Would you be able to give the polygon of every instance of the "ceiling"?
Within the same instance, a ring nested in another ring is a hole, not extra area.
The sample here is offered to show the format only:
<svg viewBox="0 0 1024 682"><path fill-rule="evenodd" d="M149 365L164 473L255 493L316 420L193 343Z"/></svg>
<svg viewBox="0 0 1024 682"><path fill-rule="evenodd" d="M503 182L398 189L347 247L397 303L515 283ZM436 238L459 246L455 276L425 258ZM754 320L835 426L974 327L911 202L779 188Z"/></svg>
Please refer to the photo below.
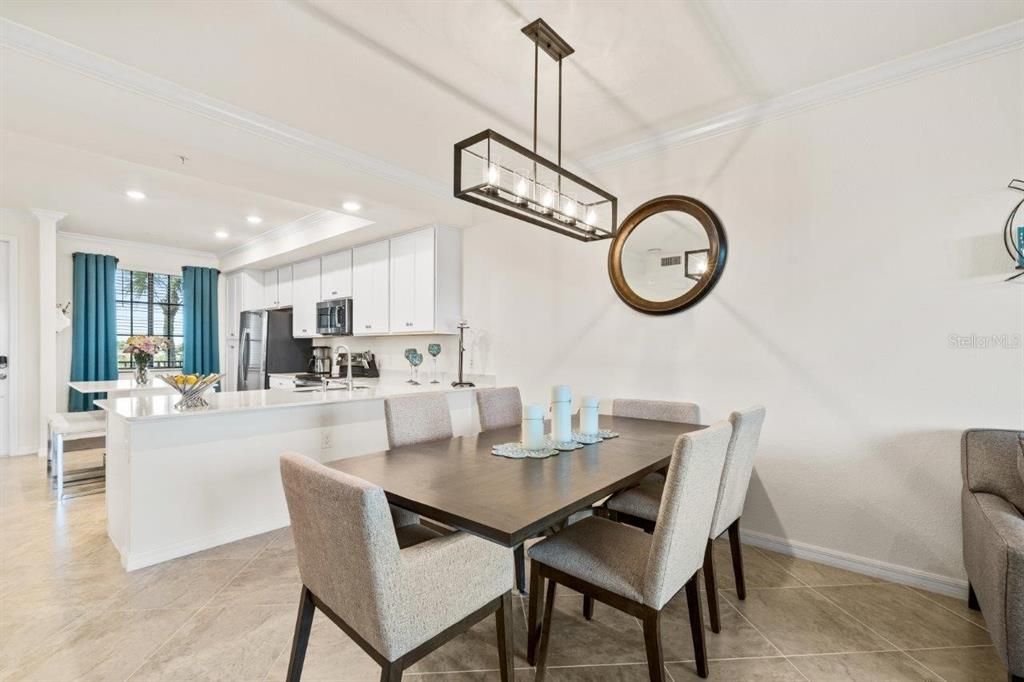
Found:
<svg viewBox="0 0 1024 682"><path fill-rule="evenodd" d="M1 193L4 202L40 202L82 218L76 229L123 234L135 220L114 188L135 173L155 183L151 195L172 197L179 210L168 211L154 201L144 218L157 234L175 229L185 246L209 249L209 226L256 208L274 216L265 229L303 210L338 209L344 200L358 199L365 219L396 230L435 221L469 224L471 209L450 197L452 143L489 126L527 143L532 122L533 49L519 28L541 15L577 50L564 65L564 153L569 163L677 129L1024 18L1024 3L1000 0L898 2L763 0L707 2L537 2L520 0L345 2L239 0L201 3L74 0L70 2L5 0L0 15L11 22L0 25L0 129L6 132L3 156L5 178L38 177L53 187L15 181ZM555 66L541 53L541 152L552 152L555 128ZM42 176L41 165L67 154L77 162L68 170ZM177 155L191 159L183 168Z"/></svg>

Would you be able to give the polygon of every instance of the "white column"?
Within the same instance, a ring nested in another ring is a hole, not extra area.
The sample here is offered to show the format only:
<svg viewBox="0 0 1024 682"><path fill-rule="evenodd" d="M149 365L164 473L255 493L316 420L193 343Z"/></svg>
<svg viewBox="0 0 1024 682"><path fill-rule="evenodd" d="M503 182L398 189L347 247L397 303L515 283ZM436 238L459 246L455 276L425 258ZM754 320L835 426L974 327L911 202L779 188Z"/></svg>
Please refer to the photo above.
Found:
<svg viewBox="0 0 1024 682"><path fill-rule="evenodd" d="M59 410L56 403L57 389L56 365L57 361L56 340L56 331L57 279L56 275L57 257L56 240L58 223L65 217L66 213L41 209L32 209L32 213L36 216L39 224L39 430L40 443L38 453L42 457L46 455L47 426L50 415Z"/></svg>

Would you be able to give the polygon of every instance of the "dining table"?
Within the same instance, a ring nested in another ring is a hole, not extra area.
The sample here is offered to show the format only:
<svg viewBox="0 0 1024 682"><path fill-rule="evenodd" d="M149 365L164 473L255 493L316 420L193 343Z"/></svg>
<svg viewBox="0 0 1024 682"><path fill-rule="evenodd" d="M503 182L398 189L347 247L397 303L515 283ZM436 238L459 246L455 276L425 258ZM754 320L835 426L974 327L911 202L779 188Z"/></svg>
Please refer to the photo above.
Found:
<svg viewBox="0 0 1024 682"><path fill-rule="evenodd" d="M706 428L702 425L603 415L599 419L599 427L618 436L545 458L514 459L491 454L494 445L521 441L520 426L495 429L464 436L403 446L372 454L328 462L324 465L382 487L390 503L437 522L523 552L523 543L563 524L575 512L585 510L617 491L633 486L646 476L668 467L676 441L681 435ZM540 594L530 594L529 650L532 654L539 637Z"/></svg>

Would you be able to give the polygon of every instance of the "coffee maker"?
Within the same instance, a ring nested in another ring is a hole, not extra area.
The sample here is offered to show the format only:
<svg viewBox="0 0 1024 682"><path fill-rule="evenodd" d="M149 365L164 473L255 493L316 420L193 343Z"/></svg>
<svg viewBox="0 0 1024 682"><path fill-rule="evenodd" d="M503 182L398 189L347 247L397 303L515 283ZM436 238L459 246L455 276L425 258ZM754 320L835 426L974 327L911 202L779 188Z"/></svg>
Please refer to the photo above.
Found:
<svg viewBox="0 0 1024 682"><path fill-rule="evenodd" d="M310 361L309 368L312 373L319 376L330 376L332 371L332 357L331 348L327 346L312 346L312 357Z"/></svg>

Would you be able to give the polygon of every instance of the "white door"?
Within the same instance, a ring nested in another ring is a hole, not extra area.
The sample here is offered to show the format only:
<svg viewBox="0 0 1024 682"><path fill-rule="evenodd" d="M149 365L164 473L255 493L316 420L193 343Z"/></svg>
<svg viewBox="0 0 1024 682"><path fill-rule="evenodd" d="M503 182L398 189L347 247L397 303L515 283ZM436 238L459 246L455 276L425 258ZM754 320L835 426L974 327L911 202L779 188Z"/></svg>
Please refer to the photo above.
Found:
<svg viewBox="0 0 1024 682"><path fill-rule="evenodd" d="M376 334L387 333L389 328L389 241L383 241L353 249L353 317L355 334Z"/></svg>
<svg viewBox="0 0 1024 682"><path fill-rule="evenodd" d="M415 267L415 235L407 235L390 240L390 329L398 333L413 331L415 314L414 303Z"/></svg>
<svg viewBox="0 0 1024 682"><path fill-rule="evenodd" d="M264 306L268 308L278 307L278 270L268 270L264 272Z"/></svg>
<svg viewBox="0 0 1024 682"><path fill-rule="evenodd" d="M434 330L435 289L435 250L434 229L419 231L409 236L413 237L413 278L411 292L413 310L410 328L413 331L421 332Z"/></svg>
<svg viewBox="0 0 1024 682"><path fill-rule="evenodd" d="M310 338L316 335L317 303L319 299L321 284L321 262L320 257L295 264L293 268L292 297L293 315L293 338Z"/></svg>
<svg viewBox="0 0 1024 682"><path fill-rule="evenodd" d="M285 307L293 305L293 269L290 265L278 269L278 305Z"/></svg>
<svg viewBox="0 0 1024 682"><path fill-rule="evenodd" d="M233 273L226 276L225 281L225 318L223 326L225 333L225 338L231 340L237 340L238 336L238 323L240 307L241 287L241 273Z"/></svg>
<svg viewBox="0 0 1024 682"><path fill-rule="evenodd" d="M352 250L347 250L322 257L321 272L321 301L325 301L352 296Z"/></svg>
<svg viewBox="0 0 1024 682"><path fill-rule="evenodd" d="M12 455L11 426L9 422L10 394L9 364L10 360L10 338L13 332L11 322L10 297L8 272L10 274L9 249L9 243L5 241L0 241L0 456Z"/></svg>

